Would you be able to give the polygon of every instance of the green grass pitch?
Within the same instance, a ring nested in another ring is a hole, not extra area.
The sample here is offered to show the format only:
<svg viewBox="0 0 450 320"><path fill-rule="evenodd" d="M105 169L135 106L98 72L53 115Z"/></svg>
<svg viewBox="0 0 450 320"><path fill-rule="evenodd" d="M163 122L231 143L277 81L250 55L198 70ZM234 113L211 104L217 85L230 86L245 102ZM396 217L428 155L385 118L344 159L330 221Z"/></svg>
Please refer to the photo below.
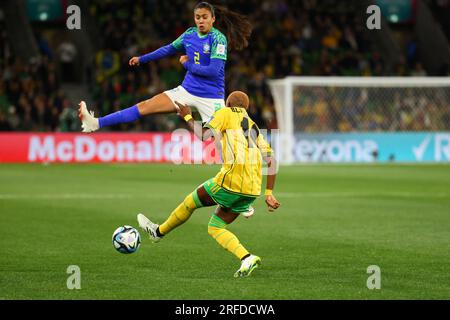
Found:
<svg viewBox="0 0 450 320"><path fill-rule="evenodd" d="M268 214L262 198L257 199L255 216L248 220L241 217L229 227L250 251L262 257L262 266L248 278L234 279L233 275L240 262L207 235L207 225L212 208L199 209L186 224L174 231L158 244L154 244L141 232L143 242L137 254L125 255L116 252L111 243L112 232L120 225L129 224L137 227L136 214L141 211L160 223L194 188L217 172L218 166L128 165L0 165L0 227L1 235L0 262L0 299L450 299L450 165L313 165L281 167L275 192L282 204L278 212ZM68 290L66 286L68 265L78 265L81 270L81 290ZM366 286L368 265L378 265L381 270L381 290L369 290Z"/></svg>

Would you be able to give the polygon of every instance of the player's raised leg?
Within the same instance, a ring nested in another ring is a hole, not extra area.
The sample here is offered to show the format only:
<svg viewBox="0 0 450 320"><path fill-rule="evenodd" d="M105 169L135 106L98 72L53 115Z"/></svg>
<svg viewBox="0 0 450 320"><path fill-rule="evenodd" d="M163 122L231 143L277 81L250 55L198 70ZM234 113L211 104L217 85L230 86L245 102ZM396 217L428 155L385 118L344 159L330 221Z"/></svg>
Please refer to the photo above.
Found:
<svg viewBox="0 0 450 320"><path fill-rule="evenodd" d="M225 210L224 208L218 207L215 214L211 218L208 225L208 234L218 242L218 244L228 251L236 256L241 262L241 266L234 275L234 277L245 277L250 275L261 263L261 258L250 254L246 248L242 245L237 237L233 233L225 228L234 221L239 215L238 213L234 213L229 210Z"/></svg>
<svg viewBox="0 0 450 320"><path fill-rule="evenodd" d="M89 112L84 101L80 102L79 107L79 114L82 124L82 132L94 132L104 127L111 126L123 123L127 123L136 121L142 117L148 115L153 114L172 113L176 112L175 106L170 98L165 93L161 93L150 99L141 102L133 106L110 114L99 118L94 117L93 111Z"/></svg>
<svg viewBox="0 0 450 320"><path fill-rule="evenodd" d="M194 211L199 208L211 206L216 204L212 198L208 194L202 186L187 196L183 201L169 216L163 224L159 225L154 223L142 214L138 214L138 222L141 228L146 231L154 242L160 241L162 237L181 225L189 219Z"/></svg>

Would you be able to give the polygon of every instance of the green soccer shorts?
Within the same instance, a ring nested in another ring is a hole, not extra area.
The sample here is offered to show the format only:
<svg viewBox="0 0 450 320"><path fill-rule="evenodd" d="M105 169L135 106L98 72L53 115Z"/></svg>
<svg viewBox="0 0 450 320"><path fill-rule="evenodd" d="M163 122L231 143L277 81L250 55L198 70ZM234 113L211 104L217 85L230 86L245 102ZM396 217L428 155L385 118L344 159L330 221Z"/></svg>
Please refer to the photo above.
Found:
<svg viewBox="0 0 450 320"><path fill-rule="evenodd" d="M216 203L220 206L227 209L231 209L232 213L237 213L248 212L250 209L250 207L257 197L244 195L230 192L224 189L214 182L213 179L210 179L204 183L203 186L207 192Z"/></svg>

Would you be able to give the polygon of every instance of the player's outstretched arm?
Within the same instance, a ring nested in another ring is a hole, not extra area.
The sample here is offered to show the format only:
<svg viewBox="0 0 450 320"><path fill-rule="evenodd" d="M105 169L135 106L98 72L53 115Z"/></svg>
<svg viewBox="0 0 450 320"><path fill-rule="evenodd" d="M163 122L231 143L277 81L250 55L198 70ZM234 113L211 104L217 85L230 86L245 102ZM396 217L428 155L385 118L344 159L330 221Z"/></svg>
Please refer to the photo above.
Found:
<svg viewBox="0 0 450 320"><path fill-rule="evenodd" d="M195 28L193 27L187 30L173 42L152 52L139 57L133 57L129 62L131 66L143 64L151 61L160 59L169 56L173 55L179 52L185 51L184 43L184 39L187 34L194 32Z"/></svg>
<svg viewBox="0 0 450 320"><path fill-rule="evenodd" d="M189 128L197 137L199 139L202 141L208 140L210 137L214 137L213 133L210 129L202 127L202 125L193 119L191 109L186 105L184 105L176 101L175 102L176 106L177 104L177 114L185 120Z"/></svg>
<svg viewBox="0 0 450 320"><path fill-rule="evenodd" d="M265 197L265 201L267 205L270 212L271 212L278 208L280 205L279 201L273 195L273 191L275 183L277 171L277 165L275 157L273 155L273 151L268 143L264 138L263 135L259 134L256 140L256 143L261 154L264 160L268 166L268 172L266 184Z"/></svg>
<svg viewBox="0 0 450 320"><path fill-rule="evenodd" d="M276 161L274 157L272 156L267 156L269 157L264 157L264 159L268 166L268 173L266 185L265 196L265 201L267 205L270 212L271 212L278 208L280 205L279 201L277 200L273 194L273 191L275 183L277 167Z"/></svg>
<svg viewBox="0 0 450 320"><path fill-rule="evenodd" d="M143 64L166 57L171 56L179 52L179 50L174 47L173 44L169 44L154 51L150 53L137 57L132 57L129 61L129 65L132 66L138 66L141 64Z"/></svg>

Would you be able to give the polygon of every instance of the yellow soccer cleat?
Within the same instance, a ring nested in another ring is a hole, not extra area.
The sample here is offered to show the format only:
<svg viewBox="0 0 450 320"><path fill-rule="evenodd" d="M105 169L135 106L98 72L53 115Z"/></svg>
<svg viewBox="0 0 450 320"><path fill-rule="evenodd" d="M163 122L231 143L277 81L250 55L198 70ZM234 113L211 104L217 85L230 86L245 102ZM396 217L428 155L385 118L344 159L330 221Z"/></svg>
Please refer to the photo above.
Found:
<svg viewBox="0 0 450 320"><path fill-rule="evenodd" d="M248 277L253 271L255 269L261 264L261 258L257 256L253 255L250 255L242 261L241 266L235 273L234 276L235 278L240 277Z"/></svg>

